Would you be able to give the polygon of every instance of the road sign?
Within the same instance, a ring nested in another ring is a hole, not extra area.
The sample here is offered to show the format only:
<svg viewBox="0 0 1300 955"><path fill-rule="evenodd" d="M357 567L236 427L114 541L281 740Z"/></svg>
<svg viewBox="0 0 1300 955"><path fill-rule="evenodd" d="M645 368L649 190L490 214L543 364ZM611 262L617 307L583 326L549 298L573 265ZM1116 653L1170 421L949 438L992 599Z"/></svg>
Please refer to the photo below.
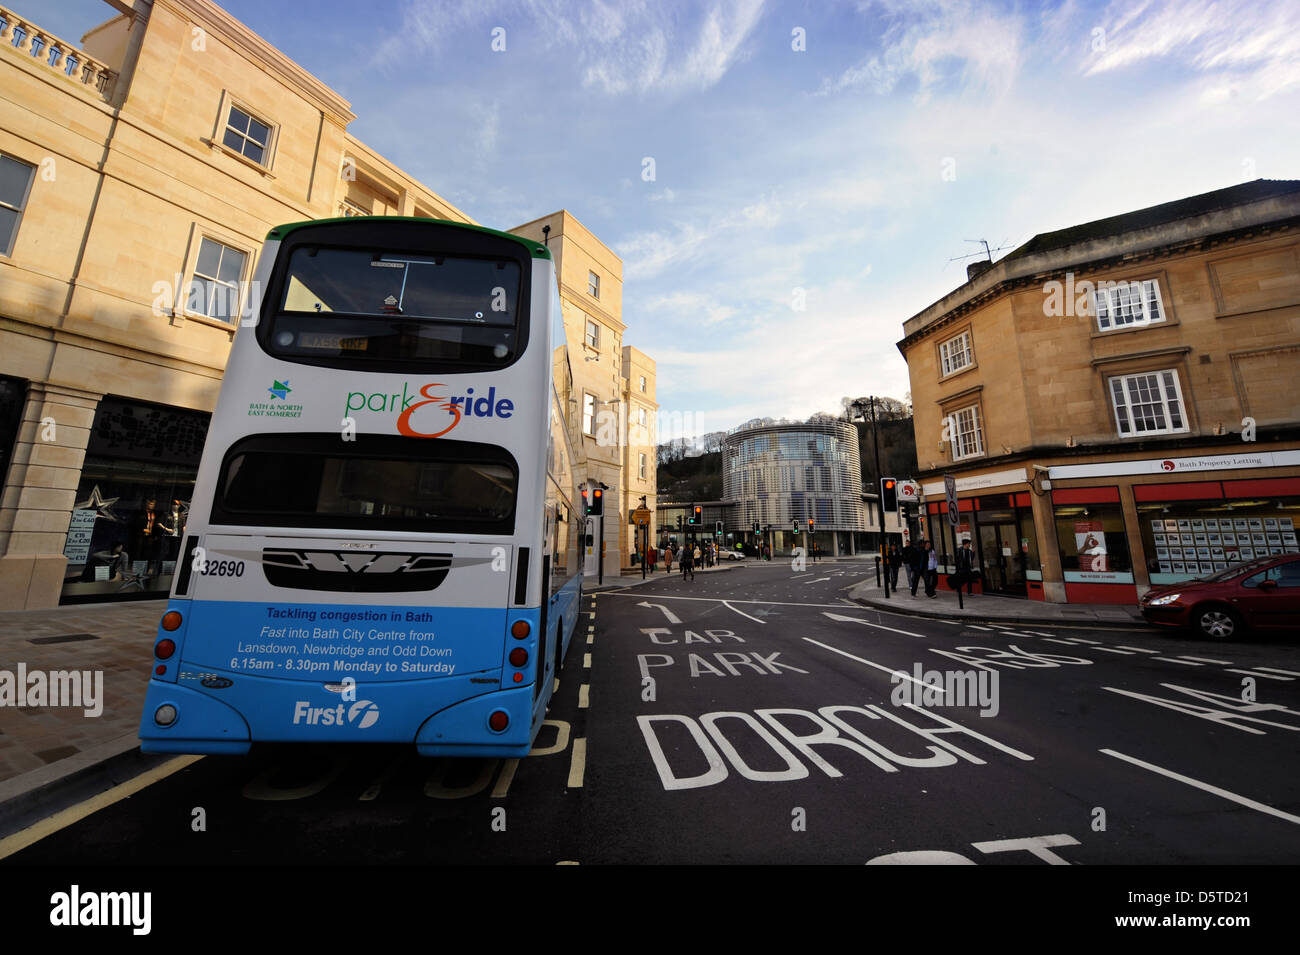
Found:
<svg viewBox="0 0 1300 955"><path fill-rule="evenodd" d="M916 503L920 501L921 493L921 488L919 483L913 481L901 480L897 482L896 491L897 499L900 504Z"/></svg>
<svg viewBox="0 0 1300 955"><path fill-rule="evenodd" d="M950 475L945 475L944 480L947 503L947 510L949 523L955 528L959 522L959 513L955 477Z"/></svg>
<svg viewBox="0 0 1300 955"><path fill-rule="evenodd" d="M634 510L632 516L635 523L639 525L647 525L650 521L652 513L649 509L639 507Z"/></svg>

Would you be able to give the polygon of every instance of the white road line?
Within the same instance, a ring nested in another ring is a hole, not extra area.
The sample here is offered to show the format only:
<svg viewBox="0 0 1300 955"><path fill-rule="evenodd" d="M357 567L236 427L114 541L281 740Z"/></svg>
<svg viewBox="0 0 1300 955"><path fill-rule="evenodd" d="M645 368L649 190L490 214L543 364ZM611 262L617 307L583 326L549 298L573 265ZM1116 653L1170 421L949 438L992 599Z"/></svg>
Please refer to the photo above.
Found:
<svg viewBox="0 0 1300 955"><path fill-rule="evenodd" d="M558 677L553 680L553 694L558 692L560 685L560 680Z"/></svg>
<svg viewBox="0 0 1300 955"><path fill-rule="evenodd" d="M989 627L1006 630L1012 628L1008 625L1001 624L991 623Z"/></svg>
<svg viewBox="0 0 1300 955"><path fill-rule="evenodd" d="M1125 649L1137 652L1154 654L1159 652L1150 649L1124 645L1117 645L1120 649Z"/></svg>
<svg viewBox="0 0 1300 955"><path fill-rule="evenodd" d="M1094 649L1101 651L1124 655L1133 655L1132 651L1110 648L1102 646L1098 646Z"/></svg>
<svg viewBox="0 0 1300 955"><path fill-rule="evenodd" d="M802 585L808 585L814 583L826 581L832 579L828 577L822 577L814 580L804 581Z"/></svg>
<svg viewBox="0 0 1300 955"><path fill-rule="evenodd" d="M203 756L182 756L170 760L148 771L38 822L5 838L0 841L0 860L5 858L95 813L128 797L200 760Z"/></svg>
<svg viewBox="0 0 1300 955"><path fill-rule="evenodd" d="M578 702L578 707L581 709L585 709L589 707L589 684L582 684L580 687Z"/></svg>
<svg viewBox="0 0 1300 955"><path fill-rule="evenodd" d="M834 608L843 609L844 604L826 604L788 601L762 600L713 597L694 597L665 594L655 594L656 599L669 599L714 602L720 602L724 600L734 604L751 604L769 606L794 606L818 608ZM632 594L624 594L617 592L611 592L609 596L637 596ZM856 604L854 605L865 611L876 609ZM900 612L884 611L893 613L897 615L907 615Z"/></svg>
<svg viewBox="0 0 1300 955"><path fill-rule="evenodd" d="M936 619L934 622L942 623L951 625L962 626L962 625L959 621L955 621L943 619Z"/></svg>
<svg viewBox="0 0 1300 955"><path fill-rule="evenodd" d="M812 576L812 573L803 574L794 576L789 579L793 580L796 579L800 579L803 577L808 577Z"/></svg>
<svg viewBox="0 0 1300 955"><path fill-rule="evenodd" d="M813 644L869 666L876 668L892 675L898 675L922 686L928 686L927 684L909 675L900 669L888 667L862 658L808 637L803 637L804 640ZM939 687L930 686L929 688L945 695L946 691Z"/></svg>
<svg viewBox="0 0 1300 955"><path fill-rule="evenodd" d="M975 629L984 631L988 632L992 632L992 628L978 625L971 624L967 624L971 629Z"/></svg>
<svg viewBox="0 0 1300 955"><path fill-rule="evenodd" d="M1154 656L1149 659L1165 662L1172 662L1189 666L1201 666L1202 664L1176 658L1159 656Z"/></svg>
<svg viewBox="0 0 1300 955"><path fill-rule="evenodd" d="M763 619L757 618L745 613L732 605L727 600L721 601L724 606L740 615L758 623L763 624L767 623Z"/></svg>
<svg viewBox="0 0 1300 955"><path fill-rule="evenodd" d="M926 635L898 629L879 624L874 623L854 617L848 617L823 611L823 615L833 620L845 622L853 622L868 626L886 630L905 635L926 639Z"/></svg>
<svg viewBox="0 0 1300 955"><path fill-rule="evenodd" d="M1300 672L1293 671L1282 669L1262 666L1253 668L1254 669L1260 671L1300 677Z"/></svg>
<svg viewBox="0 0 1300 955"><path fill-rule="evenodd" d="M586 738L574 738L572 744L572 750L570 770L567 782L567 788L582 788L584 779L586 756Z"/></svg>
<svg viewBox="0 0 1300 955"><path fill-rule="evenodd" d="M1047 642L1053 642L1069 646L1075 645L1070 641L1062 639L1052 637L1042 638Z"/></svg>
<svg viewBox="0 0 1300 955"><path fill-rule="evenodd" d="M1188 655L1179 655L1180 658L1201 663L1216 664L1226 666L1230 666L1233 661L1226 661L1208 658L1204 658Z"/></svg>
<svg viewBox="0 0 1300 955"><path fill-rule="evenodd" d="M1085 638L1073 637L1068 638L1070 641L1078 643L1096 645L1102 642Z"/></svg>
<svg viewBox="0 0 1300 955"><path fill-rule="evenodd" d="M1241 805L1295 824L1300 824L1300 817L1248 798L1146 762L1113 750L1101 749L1101 753L1123 760L1132 764L1218 796Z"/></svg>
<svg viewBox="0 0 1300 955"><path fill-rule="evenodd" d="M1053 634L1026 630L1025 632L1032 635L1042 637L1050 637L1055 635Z"/></svg>
<svg viewBox="0 0 1300 955"><path fill-rule="evenodd" d="M1259 672L1246 669L1234 668L1227 668L1227 672L1237 673L1256 677L1282 681L1293 681L1295 677L1282 676Z"/></svg>

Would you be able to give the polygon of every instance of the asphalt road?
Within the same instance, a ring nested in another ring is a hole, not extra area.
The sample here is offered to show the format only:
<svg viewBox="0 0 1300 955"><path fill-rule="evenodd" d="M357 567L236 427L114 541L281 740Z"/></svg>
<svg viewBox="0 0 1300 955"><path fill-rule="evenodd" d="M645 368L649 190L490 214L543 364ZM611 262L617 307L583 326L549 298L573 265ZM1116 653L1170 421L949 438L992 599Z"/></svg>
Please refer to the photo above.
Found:
<svg viewBox="0 0 1300 955"><path fill-rule="evenodd" d="M879 612L848 603L845 592L871 570L866 563L810 564L802 573L773 561L683 581L678 574L626 590L589 596L535 755L521 761L421 759L405 747L341 748L264 747L245 757L205 757L13 854L3 864L408 863L846 863L932 861L989 865L1098 864L1294 863L1300 849L1300 644L1283 640L1212 644L1152 630L980 626Z"/></svg>

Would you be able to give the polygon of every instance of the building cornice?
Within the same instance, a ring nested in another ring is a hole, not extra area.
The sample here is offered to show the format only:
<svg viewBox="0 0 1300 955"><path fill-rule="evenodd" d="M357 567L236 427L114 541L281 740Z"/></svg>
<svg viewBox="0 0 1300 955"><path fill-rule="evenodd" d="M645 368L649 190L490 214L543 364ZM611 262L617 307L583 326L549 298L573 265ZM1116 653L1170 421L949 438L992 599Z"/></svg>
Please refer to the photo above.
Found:
<svg viewBox="0 0 1300 955"><path fill-rule="evenodd" d="M357 118L350 108L349 102L270 43L210 0L154 0L154 9L164 8L181 17L186 18L217 36L233 51L244 56L273 77L290 85L319 108L345 126Z"/></svg>
<svg viewBox="0 0 1300 955"><path fill-rule="evenodd" d="M909 349L921 341L957 323L971 313L994 301L1026 288L1041 288L1047 281L1058 280L1067 271L1075 272L1076 276L1209 251L1218 246L1249 240L1273 238L1295 232L1300 226L1300 211L1285 217L1138 248L1121 247L1104 255L1096 255L1093 242L1014 259L1003 260L903 323L906 336L896 344L905 361ZM1290 204L1293 209L1300 204L1298 200Z"/></svg>

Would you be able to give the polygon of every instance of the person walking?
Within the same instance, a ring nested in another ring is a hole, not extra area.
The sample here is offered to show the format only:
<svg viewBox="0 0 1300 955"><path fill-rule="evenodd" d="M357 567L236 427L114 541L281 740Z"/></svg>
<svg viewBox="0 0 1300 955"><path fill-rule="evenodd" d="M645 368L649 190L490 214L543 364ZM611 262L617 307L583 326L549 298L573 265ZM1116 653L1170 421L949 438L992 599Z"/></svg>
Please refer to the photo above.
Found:
<svg viewBox="0 0 1300 955"><path fill-rule="evenodd" d="M674 555L672 545L669 544L664 547L664 552L665 570L667 574L671 574Z"/></svg>
<svg viewBox="0 0 1300 955"><path fill-rule="evenodd" d="M693 547L693 567L702 567L703 553L697 542Z"/></svg>
<svg viewBox="0 0 1300 955"><path fill-rule="evenodd" d="M887 555L887 564L890 581L891 589L897 592L898 586L899 571L903 563L903 559L896 544L892 544Z"/></svg>
<svg viewBox="0 0 1300 955"><path fill-rule="evenodd" d="M679 559L682 576L684 581L689 577L693 582L694 578L694 563L691 545L688 543L683 546Z"/></svg>
<svg viewBox="0 0 1300 955"><path fill-rule="evenodd" d="M956 555L956 584L958 590L965 584L968 594L973 595L973 583L975 579L974 555L971 549L969 539L963 539L962 544Z"/></svg>
<svg viewBox="0 0 1300 955"><path fill-rule="evenodd" d="M904 549L901 556L907 572L908 586L912 596L916 597L918 582L921 577L924 539L917 543L909 543Z"/></svg>
<svg viewBox="0 0 1300 955"><path fill-rule="evenodd" d="M928 541L925 546L925 586L926 596L932 598L937 597L937 583L938 553Z"/></svg>
<svg viewBox="0 0 1300 955"><path fill-rule="evenodd" d="M652 545L647 546L647 556L648 570L652 575L656 567L657 556L657 549Z"/></svg>

